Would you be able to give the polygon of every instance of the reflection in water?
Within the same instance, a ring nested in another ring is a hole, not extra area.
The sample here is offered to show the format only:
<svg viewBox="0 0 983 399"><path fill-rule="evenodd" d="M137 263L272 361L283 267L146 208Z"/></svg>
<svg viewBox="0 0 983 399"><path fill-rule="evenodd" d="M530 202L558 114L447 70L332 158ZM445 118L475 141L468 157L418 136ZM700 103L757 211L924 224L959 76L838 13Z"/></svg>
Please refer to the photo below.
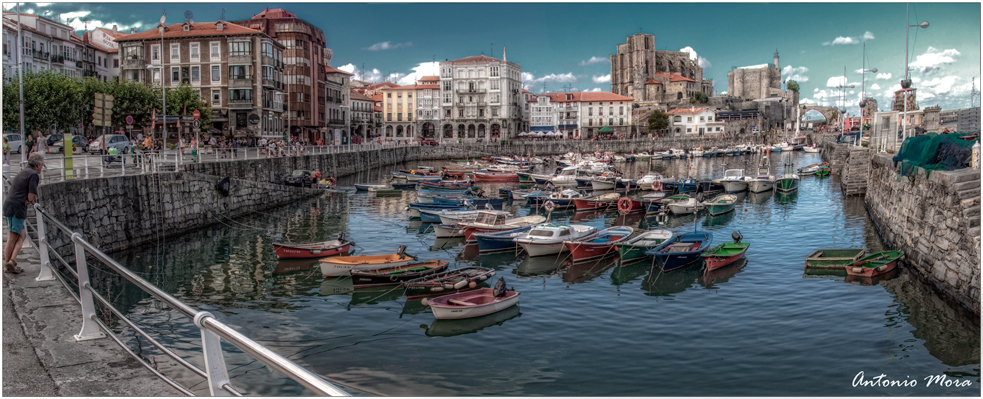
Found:
<svg viewBox="0 0 983 399"><path fill-rule="evenodd" d="M862 286L871 286L880 284L883 281L895 278L899 275L900 269L896 268L886 273L881 275L869 277L852 275L847 275L844 280L844 282Z"/></svg>
<svg viewBox="0 0 983 399"><path fill-rule="evenodd" d="M277 263L273 273L283 274L310 269L319 264L319 260L312 260L308 259L306 260L282 260Z"/></svg>
<svg viewBox="0 0 983 399"><path fill-rule="evenodd" d="M351 294L354 290L354 288L351 277L325 277L319 287L319 294L323 296Z"/></svg>
<svg viewBox="0 0 983 399"><path fill-rule="evenodd" d="M431 251L440 251L449 249L461 246L466 244L466 241L464 237L451 237L449 238L435 238L434 243L430 248Z"/></svg>
<svg viewBox="0 0 983 399"><path fill-rule="evenodd" d="M430 337L447 337L473 333L489 327L501 325L507 321L520 316L521 314L518 305L514 305L506 309L489 315L469 319L453 320L435 320L428 328L425 324L420 327L426 329L425 334Z"/></svg>
<svg viewBox="0 0 983 399"><path fill-rule="evenodd" d="M575 284L586 283L602 274L602 273L616 264L618 260L617 253L598 260L571 264L568 262L569 267L564 272L562 276L562 281L569 284Z"/></svg>
<svg viewBox="0 0 983 399"><path fill-rule="evenodd" d="M517 266L515 270L516 275L524 277L528 277L546 274L553 274L568 264L567 259L569 255L565 252L558 255L554 255L531 257L526 256Z"/></svg>
<svg viewBox="0 0 983 399"><path fill-rule="evenodd" d="M774 190L770 190L772 191L768 191L757 193L747 193L747 202L757 205L763 205L767 203L770 199L774 197Z"/></svg>
<svg viewBox="0 0 983 399"><path fill-rule="evenodd" d="M710 227L711 226L721 226L726 224L732 220L736 216L736 211L732 211L721 215L711 215L707 214L702 224L704 226Z"/></svg>
<svg viewBox="0 0 983 399"><path fill-rule="evenodd" d="M731 279L732 277L741 272L747 263L747 257L743 257L730 265L711 271L705 270L700 279L700 284L709 289L713 289L718 288L717 284L725 283Z"/></svg>
<svg viewBox="0 0 983 399"><path fill-rule="evenodd" d="M612 285L619 286L627 284L651 271L653 266L650 257L644 257L639 261L633 262L626 264L620 263L611 271L611 281ZM655 266L654 267L656 269L659 267Z"/></svg>
<svg viewBox="0 0 983 399"><path fill-rule="evenodd" d="M671 296L682 292L693 285L699 279L702 272L702 265L695 264L668 273L664 272L657 266L647 275L642 284L642 289L646 295L655 296Z"/></svg>
<svg viewBox="0 0 983 399"><path fill-rule="evenodd" d="M799 194L799 189L788 192L783 192L777 191L774 195L776 203L780 205L790 205L794 204ZM786 206L781 209L788 209Z"/></svg>
<svg viewBox="0 0 983 399"><path fill-rule="evenodd" d="M400 285L394 286L376 287L355 289L352 294L352 298L350 302L350 306L355 306L364 304L371 305L378 304L383 302L396 301L404 295L404 288Z"/></svg>
<svg viewBox="0 0 983 399"><path fill-rule="evenodd" d="M477 261L477 265L485 267L494 268L501 271L505 265L506 266L515 263L521 252L513 251L504 251L495 253L479 254Z"/></svg>

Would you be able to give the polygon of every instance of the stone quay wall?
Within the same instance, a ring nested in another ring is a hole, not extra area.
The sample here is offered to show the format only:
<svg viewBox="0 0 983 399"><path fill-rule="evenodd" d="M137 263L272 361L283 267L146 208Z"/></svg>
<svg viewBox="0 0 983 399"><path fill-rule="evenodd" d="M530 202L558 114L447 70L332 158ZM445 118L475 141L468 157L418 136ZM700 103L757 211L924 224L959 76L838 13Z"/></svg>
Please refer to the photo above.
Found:
<svg viewBox="0 0 983 399"><path fill-rule="evenodd" d="M238 178L230 179L230 196L222 196L214 187L220 177L206 174L177 172L67 181L41 185L39 202L46 212L63 223L71 230L82 233L85 239L104 252L111 253L154 242L158 239L191 231L219 222L229 223L229 219L246 214L287 204L297 200L321 194L322 190L307 189ZM53 231L58 229L49 222L46 226L51 245L57 248L59 254L71 254L70 237Z"/></svg>
<svg viewBox="0 0 983 399"><path fill-rule="evenodd" d="M879 233L891 248L905 251L903 263L947 297L980 316L980 194L980 170L969 168L951 171L932 171L928 173L921 167L912 176L900 176L890 154L877 154L862 147L828 142L823 144L823 158L830 163L833 173L840 174L845 195L863 195L870 216Z"/></svg>

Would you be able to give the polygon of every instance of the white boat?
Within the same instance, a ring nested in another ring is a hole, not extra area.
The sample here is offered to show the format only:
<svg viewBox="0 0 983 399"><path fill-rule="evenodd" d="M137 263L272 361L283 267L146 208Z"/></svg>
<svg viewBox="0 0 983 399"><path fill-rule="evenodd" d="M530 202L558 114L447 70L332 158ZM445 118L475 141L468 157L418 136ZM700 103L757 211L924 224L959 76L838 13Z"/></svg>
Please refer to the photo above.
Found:
<svg viewBox="0 0 983 399"><path fill-rule="evenodd" d="M808 146L803 148L803 151L806 153L819 153L820 151L821 150L814 145L810 146Z"/></svg>
<svg viewBox="0 0 983 399"><path fill-rule="evenodd" d="M668 152L669 157L675 159L677 158L682 159L687 158L687 155L685 151L680 149L671 148Z"/></svg>
<svg viewBox="0 0 983 399"><path fill-rule="evenodd" d="M517 304L519 300L520 292L500 290L501 296L494 293L499 290L496 283L496 288L484 288L456 293L427 300L427 304L430 306L435 318L439 320L453 320L473 318L489 315L509 308Z"/></svg>
<svg viewBox="0 0 983 399"><path fill-rule="evenodd" d="M766 164L758 167L758 175L748 181L748 190L752 193L759 193L771 190L773 189L776 181L776 177L770 174L770 167Z"/></svg>
<svg viewBox="0 0 983 399"><path fill-rule="evenodd" d="M596 176L591 179L591 183L592 189L596 191L603 190L611 190L615 188L618 180L618 178L614 176Z"/></svg>
<svg viewBox="0 0 983 399"><path fill-rule="evenodd" d="M445 225L434 225L433 227L437 238L445 238L460 237L464 237L464 230L460 226L456 225Z"/></svg>
<svg viewBox="0 0 983 399"><path fill-rule="evenodd" d="M618 155L615 155L613 158L613 162L618 163L622 163L626 162L626 158L622 156Z"/></svg>
<svg viewBox="0 0 983 399"><path fill-rule="evenodd" d="M701 209L701 203L694 198L687 198L689 199L673 202L669 204L670 211L675 215L681 215L692 214L696 212Z"/></svg>
<svg viewBox="0 0 983 399"><path fill-rule="evenodd" d="M798 169L797 172L798 175L814 175L819 168L820 164L813 164Z"/></svg>
<svg viewBox="0 0 983 399"><path fill-rule="evenodd" d="M695 157L700 157L702 156L704 152L702 149L703 148L697 148L690 151L690 156Z"/></svg>
<svg viewBox="0 0 983 399"><path fill-rule="evenodd" d="M443 210L435 213L439 216L442 225L453 226L462 223L474 221L480 212L490 212L501 213L505 215L509 215L509 212L505 211L478 211L476 210L460 211Z"/></svg>
<svg viewBox="0 0 983 399"><path fill-rule="evenodd" d="M473 240L472 234L477 233L494 232L515 229L542 223L547 219L543 216L535 215L507 219L508 213L486 211L480 211L474 222L462 223L458 225L464 232L465 237L470 241Z"/></svg>
<svg viewBox="0 0 983 399"><path fill-rule="evenodd" d="M577 184L576 179L579 168L578 166L570 166L562 169L560 173L550 179L554 186L576 186Z"/></svg>
<svg viewBox="0 0 983 399"><path fill-rule="evenodd" d="M530 257L557 254L567 249L563 243L566 240L578 240L592 235L596 233L596 228L591 226L583 225L567 225L552 223L539 225L534 227L524 236L514 239L528 253Z"/></svg>
<svg viewBox="0 0 983 399"><path fill-rule="evenodd" d="M381 189L389 187L388 185L380 184L362 183L354 184L357 191L375 191L371 189Z"/></svg>
<svg viewBox="0 0 983 399"><path fill-rule="evenodd" d="M727 193L736 193L745 191L747 189L749 177L744 176L744 169L730 169L725 171L723 178L719 180Z"/></svg>

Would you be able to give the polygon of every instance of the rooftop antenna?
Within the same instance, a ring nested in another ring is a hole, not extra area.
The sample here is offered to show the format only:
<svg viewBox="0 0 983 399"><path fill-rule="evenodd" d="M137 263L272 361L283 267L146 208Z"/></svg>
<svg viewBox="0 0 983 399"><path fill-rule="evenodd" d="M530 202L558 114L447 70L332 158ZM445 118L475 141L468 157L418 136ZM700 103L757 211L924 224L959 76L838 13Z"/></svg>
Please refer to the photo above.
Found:
<svg viewBox="0 0 983 399"><path fill-rule="evenodd" d="M193 23L193 14L190 10L186 10L184 14L185 20L186 22Z"/></svg>

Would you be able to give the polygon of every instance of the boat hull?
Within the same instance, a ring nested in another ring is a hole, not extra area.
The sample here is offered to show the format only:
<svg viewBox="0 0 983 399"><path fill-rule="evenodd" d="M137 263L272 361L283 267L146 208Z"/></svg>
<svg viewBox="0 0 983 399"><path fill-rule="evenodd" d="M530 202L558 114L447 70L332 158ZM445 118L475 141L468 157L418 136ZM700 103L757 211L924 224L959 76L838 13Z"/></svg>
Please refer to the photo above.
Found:
<svg viewBox="0 0 983 399"><path fill-rule="evenodd" d="M476 285L495 275L496 271L493 269L474 266L462 268L434 274L420 278L404 282L403 284L408 299L430 296L442 295L471 289L470 285L472 282Z"/></svg>
<svg viewBox="0 0 983 399"><path fill-rule="evenodd" d="M426 265L425 270L409 271L397 274L384 274L378 273L390 268L379 269L374 272L356 271L351 272L353 288L364 288L386 286L398 285L405 281L426 276L446 270L449 264L448 262L439 261L429 265ZM424 266L424 264L410 264L405 267L411 267L415 265Z"/></svg>
<svg viewBox="0 0 983 399"><path fill-rule="evenodd" d="M276 253L279 259L310 259L326 257L349 253L351 248L352 242L347 242L343 244L325 247L313 248L306 248L274 243L273 245Z"/></svg>
<svg viewBox="0 0 983 399"><path fill-rule="evenodd" d="M357 264L345 263L332 263L324 261L319 262L323 276L328 277L336 277L350 275L352 271L370 271L389 267L404 266L416 261L412 257L404 256L404 260L400 260L383 263L361 263Z"/></svg>
<svg viewBox="0 0 983 399"><path fill-rule="evenodd" d="M483 289L442 296L429 301L432 310L436 319L441 320L450 320L474 318L496 313L516 305L519 301L520 293L512 291L508 292L500 298L494 298L491 292L492 288L481 288ZM447 301L452 299L473 305L464 306L454 305ZM491 297L490 301L487 297Z"/></svg>
<svg viewBox="0 0 983 399"><path fill-rule="evenodd" d="M574 199L573 202L575 207L577 211L593 210L598 209L604 209L612 205L612 201L605 201L593 199Z"/></svg>
<svg viewBox="0 0 983 399"><path fill-rule="evenodd" d="M515 250L518 246L514 239L519 236L524 235L531 229L531 226L516 229L503 232L486 234L478 233L473 236L477 242L480 253L484 253L511 250Z"/></svg>
<svg viewBox="0 0 983 399"><path fill-rule="evenodd" d="M785 192L793 191L798 189L800 179L790 178L778 179L776 183L776 188L778 191Z"/></svg>
<svg viewBox="0 0 983 399"><path fill-rule="evenodd" d="M775 181L757 180L752 180L748 185L749 191L753 193L758 193L773 190L775 185Z"/></svg>
<svg viewBox="0 0 983 399"><path fill-rule="evenodd" d="M723 181L722 184L726 193L738 193L747 190L748 186L748 182L744 181Z"/></svg>
<svg viewBox="0 0 983 399"><path fill-rule="evenodd" d="M713 216L721 215L730 212L734 211L735 207L734 202L729 204L716 205L714 204L708 204L704 207L710 215Z"/></svg>

